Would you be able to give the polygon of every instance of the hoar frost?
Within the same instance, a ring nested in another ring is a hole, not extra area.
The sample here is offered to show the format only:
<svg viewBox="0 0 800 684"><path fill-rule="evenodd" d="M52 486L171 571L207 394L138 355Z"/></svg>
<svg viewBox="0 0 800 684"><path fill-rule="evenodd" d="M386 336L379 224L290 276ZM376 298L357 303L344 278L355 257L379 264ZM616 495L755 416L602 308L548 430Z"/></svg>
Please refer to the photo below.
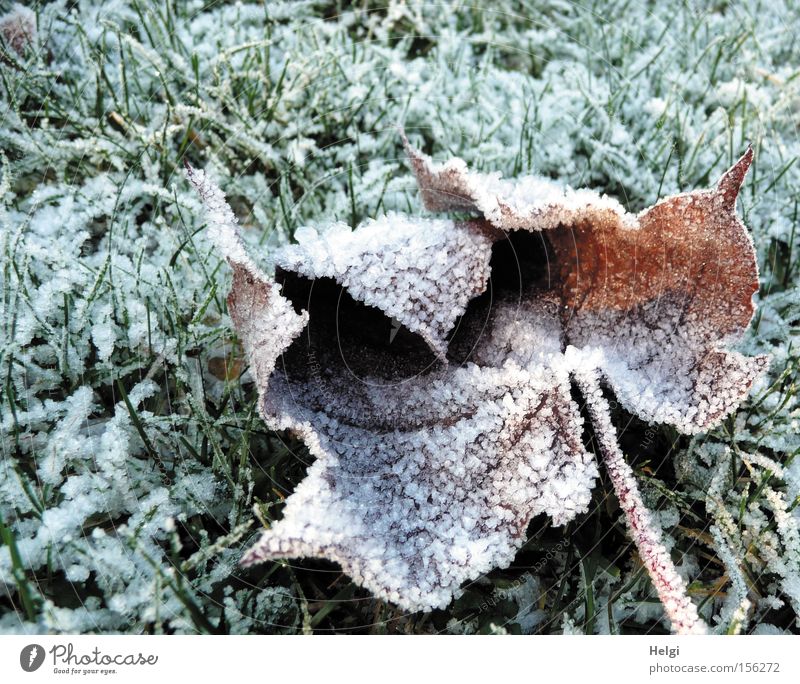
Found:
<svg viewBox="0 0 800 684"><path fill-rule="evenodd" d="M260 410L269 427L297 434L317 459L286 503L283 519L272 525L242 559L246 565L279 558L318 556L338 562L353 579L381 597L412 611L446 607L464 582L511 563L532 517L543 512L561 526L587 510L598 468L584 445L581 413L570 392L573 379L587 398L595 432L631 533L675 631L691 634L705 630L620 453L599 384L601 378L628 410L646 420L669 423L686 434L704 431L735 409L767 364L767 357L746 357L725 348L749 325L758 275L752 243L735 211L736 196L753 156L750 150L723 176L716 188L669 197L634 217L614 200L587 190L566 190L533 176L514 180L470 172L460 159L438 165L405 142L427 209L473 213L479 217L461 222L390 214L351 229L338 224L326 230L302 229L295 244L274 254L275 279L264 276L245 253L223 195L201 170L188 173L206 203L213 237L235 272L228 306L260 392Z"/></svg>

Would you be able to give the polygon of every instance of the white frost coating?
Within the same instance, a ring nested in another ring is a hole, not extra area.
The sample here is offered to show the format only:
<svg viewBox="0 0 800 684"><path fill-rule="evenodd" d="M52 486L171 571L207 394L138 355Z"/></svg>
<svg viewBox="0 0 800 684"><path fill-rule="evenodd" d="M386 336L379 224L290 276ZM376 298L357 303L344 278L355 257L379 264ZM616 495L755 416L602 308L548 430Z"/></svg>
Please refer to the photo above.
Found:
<svg viewBox="0 0 800 684"><path fill-rule="evenodd" d="M243 559L244 565L283 557L320 556L339 562L352 579L384 598L411 611L447 606L461 584L497 567L506 567L526 538L526 527L532 516L545 512L558 526L587 509L597 468L580 440L582 421L569 392L569 378L565 369L551 370L553 320L545 307L527 303L522 313L514 303L499 304L492 336L474 354L484 365L448 366L400 385L370 386L368 400L346 390L345 378L335 375L330 386L339 388L335 406L309 411L317 393L281 381L270 385L266 402L281 415L268 421L273 427L292 428L302 436L317 459L286 503L283 518L269 529ZM537 338L550 346L537 351L529 345ZM497 346L509 350L501 364L496 352ZM368 429L344 422L353 416Z"/></svg>
<svg viewBox="0 0 800 684"><path fill-rule="evenodd" d="M220 189L203 169L195 169L186 163L186 175L199 194L205 210L208 224L208 235L211 240L231 264L239 264L252 274L258 274L259 270L246 252L237 227L238 221Z"/></svg>
<svg viewBox="0 0 800 684"><path fill-rule="evenodd" d="M458 157L439 164L413 147L403 135L404 144L420 186L426 207L433 211L478 211L497 228L506 231L519 229L534 230L550 230L561 224L574 224L595 218L601 213L625 228L635 228L639 225L635 216L630 215L616 199L585 189L574 190L537 176L526 176L513 179L503 179L499 173L486 174L469 171L465 162Z"/></svg>
<svg viewBox="0 0 800 684"><path fill-rule="evenodd" d="M628 528L639 552L641 559L651 578L674 631L679 634L704 634L708 631L705 622L699 617L696 607L686 593L686 585L678 573L662 541L660 532L653 522L651 515L641 498L634 474L626 462L617 443L616 432L612 423L607 404L602 395L597 371L574 374L582 390L603 457L621 507L625 514Z"/></svg>
<svg viewBox="0 0 800 684"><path fill-rule="evenodd" d="M398 321L410 331L420 334L437 353L444 357L447 345L446 336L471 299L485 290L489 274L491 239L478 231L458 230L452 220L415 219L397 213L361 223L354 231L342 223L335 224L319 235L313 230L301 230L296 234L299 244L286 246L275 254L275 264L286 270L311 278L332 278L346 289L354 299L378 308Z"/></svg>
<svg viewBox="0 0 800 684"><path fill-rule="evenodd" d="M298 382L286 367L274 371L276 358L301 332L308 318L295 314L287 300L268 291L270 286L241 251L231 214L220 205L221 193L204 179L200 196L210 201L209 222L214 224L215 239L234 266L234 286L229 300L231 314L248 352L262 395L262 414L272 428L294 430L318 459L287 501L283 519L274 524L242 560L246 564L282 557L322 556L338 562L358 582L382 597L413 611L445 606L462 583L496 567L508 565L523 542L528 521L537 513L547 513L561 525L587 509L597 468L580 440L582 420L570 396L567 370L548 368L558 352L556 311L551 301L510 302L494 307L492 335L482 339L474 354L479 363L445 364L400 383L381 381L358 383L343 368L330 364ZM398 234L425 246L428 236L450 228L453 244L477 251L471 229L446 222L433 222L437 230L428 232L428 223L399 220ZM440 277L450 277L464 260L458 251L450 251ZM391 217L366 230L395 235ZM308 240L294 253L317 254L309 243L315 236L306 230ZM358 290L357 277L370 282L370 274L355 270L350 288ZM348 240L344 231L327 239ZM393 252L402 261L408 251ZM459 281L452 282L452 291L459 291Z"/></svg>
<svg viewBox="0 0 800 684"><path fill-rule="evenodd" d="M248 354L254 356L251 370L257 383L266 383L273 371L276 360L306 325L309 316L305 313L297 314L289 301L280 294L280 288L261 272L246 252L237 228L237 220L220 189L203 170L196 170L187 165L187 176L200 195L207 215L210 237L234 270L234 282L228 301L230 311ZM239 315L240 309L245 309L246 316ZM255 357L256 350L261 352Z"/></svg>
<svg viewBox="0 0 800 684"><path fill-rule="evenodd" d="M599 367L624 406L644 420L671 424L686 434L694 434L708 429L730 413L747 395L755 380L768 368L769 357L747 357L725 348L739 338L753 315L751 295L757 288L757 269L752 241L735 211L736 197L754 156L751 148L723 175L714 190L702 190L666 198L635 216L628 214L618 202L587 190L562 190L547 181L530 177L501 181L497 175L471 172L460 158L437 164L403 140L428 209L443 211L456 209L478 211L496 228L503 232L511 230L547 231L556 253L555 271L561 268L561 295L567 315L564 331L567 342L579 348L598 347L605 351Z"/></svg>
<svg viewBox="0 0 800 684"><path fill-rule="evenodd" d="M770 359L764 356L746 357L736 352L708 346L715 338L703 321L686 314L686 302L675 296L652 301L627 311L577 312L567 326L568 339L576 346L597 345L604 353L598 364L618 399L625 408L646 421L671 424L685 434L696 434L704 431L735 409L747 395L753 383L767 368Z"/></svg>
<svg viewBox="0 0 800 684"><path fill-rule="evenodd" d="M44 457L39 460L38 475L43 483L53 486L61 483L65 476L65 465L68 459L79 457L85 448L85 439L80 439L78 429L86 421L93 408L93 393L91 388L85 386L77 389L75 393L65 401L66 413L48 439Z"/></svg>
<svg viewBox="0 0 800 684"><path fill-rule="evenodd" d="M317 226L351 212L351 190L361 213L377 206L417 214L409 178L396 157L391 132L371 122L404 119L434 147L424 149L442 162L452 149L473 168L513 177L512 168L603 190L636 204L678 190L679 163L665 161L664 136L681 123L687 141L705 134L683 181L724 164L731 141L749 137L756 114L760 178L742 199L764 268L757 326L738 347L744 354L774 353L772 373L758 381L754 401L731 420L732 434L721 429L675 453L680 499L700 507L723 442L736 450L733 466L756 447L785 465L797 447L800 424L797 393L781 373L797 364L796 322L800 319L799 269L780 268L797 248L793 217L800 170L796 163L779 175L800 150L795 119L785 111L800 101L800 84L787 57L795 47L783 3L761 3L739 54L764 56L746 78L740 62L718 64L719 83L740 81L748 106L732 112L707 84L716 60L704 58L687 80L710 35L737 36L741 27L722 2L694 15L689 4L631 4L613 17L617 31L648 36L669 26L663 41L644 40L611 54L634 83L623 95L612 81L615 73L595 71L591 55L603 54L603 37L579 10L559 18L561 29L587 39L555 54L534 77L517 60L487 59L469 35L537 48L553 43L552 31L525 18L488 24L462 4L463 15L406 11L420 2L393 3L399 24L436 38L433 51L411 57L383 13L352 13L320 22L318 3L270 3L273 24L270 70L247 68L264 36L264 10L258 3L205 3L203 9L171 15L171 39L149 48L125 31L139 20L130 1L107 3L60 3L37 3L41 33L21 60L8 44L5 51L26 70L1 67L12 91L39 93L55 106L34 120L9 106L3 119L0 224L4 280L0 308L4 329L4 390L16 391L17 406L0 401L6 448L0 471L0 514L18 540L36 537L42 508L60 507L66 495L94 502L88 518L74 522L71 541L57 539L38 567L25 563L30 586L54 598L39 603L35 622L20 622L17 587L10 581L0 632L142 631L161 617L166 631L195 633L196 627L172 591L152 591L171 566L169 537L156 539L155 554L110 530L103 543L94 542L97 519L124 522L147 492L166 483L187 518L214 532L217 520L249 510L250 491L220 480L214 497L186 496L173 466L211 484L214 464L170 457L183 452L182 436L198 449L196 376L209 373L204 362L231 333L228 315L216 320L231 277L198 229L204 221L192 186L173 177L175 188L164 186L180 153L215 160L207 171L241 202L254 202L252 220L270 234L253 259L261 266L284 234L284 218ZM745 548L754 583L750 631L764 631L758 620L798 629L774 563L760 553L759 530L774 529L774 516L749 476L726 479L722 506L738 519L743 496L761 507L765 523L747 510L731 549ZM141 422L167 469L154 467L116 391L117 374L105 373L92 342L92 326L107 303L114 305L117 338L111 362L132 382L147 375L158 381L169 402L148 400L142 408ZM38 486L38 474L76 388L89 384L101 395L87 422L75 422L81 452L63 451L65 485ZM136 74L144 92L163 93L163 77L179 104L172 108L163 97L135 98L133 114L98 127L93 72L118 95L125 75ZM186 586L214 625L223 606L202 599L230 583L241 553L229 547L191 575ZM251 117L252 102L218 87L213 74L226 64L265 98L286 64L285 88L273 116ZM661 606L640 610L646 589L641 582L615 605L612 626L629 617L650 627ZM59 608L69 597L51 590L73 563L90 568L90 585L75 588L86 608ZM687 542L681 576L721 586L723 566L687 560L703 551ZM565 580L570 599L580 595L579 568L550 564L542 572ZM311 137L319 142L296 175L289 161L293 147ZM318 74L320 52L308 48L309 24L322 27L320 47L327 62L343 67ZM315 118L320 109L355 113L327 122L341 139L333 146ZM302 630L299 598L290 615L266 617L251 627L280 624ZM277 175L291 180L281 186L289 215L276 202L263 202L265 187ZM199 106L180 105L196 96L185 54L195 52L199 62ZM115 33L123 39L123 55L109 54L113 67L95 58ZM227 384L206 376L205 397L216 405ZM253 589L235 593L238 610L249 616ZM160 153L130 164L152 140L166 145ZM193 392L176 392L162 379L175 372ZM720 595L702 608L711 623L723 607ZM228 429L218 435L223 451L235 443L239 432ZM254 232L232 201L247 246ZM592 104L617 94L614 115ZM218 293L200 320L195 318L214 284ZM800 457L791 463L797 480L788 502L800 492ZM682 36L687 20L702 21L702 30ZM607 584L601 576L595 595L604 608ZM652 116L641 108L656 95L668 101L656 104ZM272 573L267 584L287 585L287 573ZM719 513L707 507L701 525L715 523ZM688 531L676 528L668 537L691 541ZM620 194L601 185L606 177L619 183ZM72 110L83 114L62 120L52 112ZM780 542L778 557L800 556ZM109 579L109 590L96 586L98 572ZM173 67L159 73L149 58ZM358 610L363 600L343 606L345 613ZM672 482L669 466L656 478ZM272 563L247 573L255 578ZM556 611L549 591L545 608ZM537 106L526 118L526 102Z"/></svg>
<svg viewBox="0 0 800 684"><path fill-rule="evenodd" d="M684 294L682 298L645 279L641 287L626 282L630 250L658 248L660 229L707 238L692 226L706 218L731 241L730 252L699 251L706 257L752 256L752 246L735 214L735 197L751 157L746 156L724 176L717 189L660 202L653 215L628 216L616 202L587 191L561 191L532 178L515 183L468 172L459 160L438 168L409 147L409 153L429 208L480 209L489 223L417 220L394 214L364 224L353 231L339 223L321 234L307 227L297 233L299 244L281 249L274 258L280 270L309 279L331 278L359 302L375 308L420 336L439 356L428 362L408 338L399 353L375 341L369 317L332 322L325 319L336 302L311 303L309 294L292 281L292 297L308 297L312 315L298 313L249 260L235 231L235 221L220 192L205 179L194 180L207 206L217 242L235 269L229 307L259 385L262 415L270 428L294 431L317 459L286 503L284 514L241 560L246 565L277 558L320 556L338 562L354 580L385 599L412 611L446 606L464 582L511 561L534 514L546 513L560 526L587 508L597 467L583 446L581 416L570 396L570 374L581 379L607 464L639 549L675 629L683 633L703 630L617 447L607 408L599 402L597 369L604 371L623 403L647 420L666 420L687 433L705 429L735 408L767 360L749 359L715 348L749 321L755 263L707 285L692 276L693 261L680 249L682 234L672 235L674 278L666 283ZM494 246L507 229L547 230L556 264L546 252L548 278L520 281L519 292L503 291L501 265L497 289L484 298ZM570 243L576 249L584 271L570 266ZM596 233L611 241L610 251L594 243ZM565 223L574 242L561 240Z"/></svg>

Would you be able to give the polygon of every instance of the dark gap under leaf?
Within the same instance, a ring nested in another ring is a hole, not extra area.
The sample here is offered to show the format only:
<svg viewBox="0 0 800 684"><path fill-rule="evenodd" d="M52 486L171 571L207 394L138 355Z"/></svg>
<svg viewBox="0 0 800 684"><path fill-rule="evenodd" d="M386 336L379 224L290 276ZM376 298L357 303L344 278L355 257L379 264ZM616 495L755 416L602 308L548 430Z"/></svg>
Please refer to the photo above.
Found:
<svg viewBox="0 0 800 684"><path fill-rule="evenodd" d="M275 279L282 285L282 292L292 303L297 311L307 310L311 320L304 331L282 356L287 372L291 380L305 380L317 366L326 369L337 367L351 372L353 381L381 379L391 381L412 377L439 367L440 361L421 336L410 331L377 308L358 302L340 285L330 278L309 279L279 269ZM316 362L310 364L310 356Z"/></svg>
<svg viewBox="0 0 800 684"><path fill-rule="evenodd" d="M493 244L490 262L491 274L485 291L470 301L465 312L458 320L450 336L447 357L451 363L462 364L473 359L473 354L482 336L490 331L493 321L493 312L501 304L518 302L525 298L535 297L537 293L543 294L554 288L558 270L550 242L543 232L514 231Z"/></svg>

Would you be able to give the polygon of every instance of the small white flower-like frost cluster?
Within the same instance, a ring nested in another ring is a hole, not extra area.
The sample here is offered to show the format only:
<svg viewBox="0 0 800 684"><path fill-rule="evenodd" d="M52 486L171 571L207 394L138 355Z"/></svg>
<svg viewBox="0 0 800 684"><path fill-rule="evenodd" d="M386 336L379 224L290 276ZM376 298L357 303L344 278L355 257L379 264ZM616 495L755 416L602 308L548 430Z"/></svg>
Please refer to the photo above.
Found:
<svg viewBox="0 0 800 684"><path fill-rule="evenodd" d="M464 582L511 562L534 515L546 513L560 526L587 509L597 466L583 444L581 414L570 393L571 378L578 378L590 398L589 412L600 425L600 444L635 541L677 632L703 631L701 622L639 497L630 470L622 459L598 387L598 371L628 409L646 420L666 422L687 433L706 429L736 408L768 359L747 358L724 348L750 324L757 273L752 244L735 211L735 198L753 154L749 150L713 189L671 197L634 217L617 202L587 190L564 190L532 176L514 181L469 172L460 159L437 166L404 141L428 209L478 212L483 216L466 222L387 215L352 229L338 224L324 231L301 229L297 243L275 253L276 281L264 276L245 253L222 193L200 172L188 172L208 208L212 237L235 270L228 306L259 386L261 415L271 428L290 430L302 439L316 459L287 502L283 515L244 556L244 565L279 558L317 556L336 561L360 585L410 611L445 607Z"/></svg>

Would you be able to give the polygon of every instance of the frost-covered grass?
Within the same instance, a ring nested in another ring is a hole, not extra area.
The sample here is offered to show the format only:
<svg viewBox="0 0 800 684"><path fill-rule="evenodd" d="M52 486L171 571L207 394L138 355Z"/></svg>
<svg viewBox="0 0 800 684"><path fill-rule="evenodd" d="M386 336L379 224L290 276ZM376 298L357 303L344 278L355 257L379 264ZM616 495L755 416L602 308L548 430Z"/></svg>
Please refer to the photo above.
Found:
<svg viewBox="0 0 800 684"><path fill-rule="evenodd" d="M211 172L232 202L252 254L263 256L302 226L345 220L352 225L388 210L420 212L420 204L395 126L402 122L416 144L438 157L461 156L477 169L538 174L611 193L635 212L664 195L708 185L752 142L757 155L739 207L755 239L762 276L757 318L741 349L774 355L770 373L736 415L706 436L689 438L615 414L625 450L702 615L720 632L800 630L800 450L797 378L800 296L797 250L800 84L797 10L782 2L710 3L486 3L361 2L355 9L324 2L241 4L176 0L53 2L36 8L38 31L20 55L5 41L0 63L0 226L0 425L0 631L245 632L357 631L362 632L664 632L663 612L626 533L607 478L596 488L591 512L563 529L535 519L514 565L471 584L447 610L409 615L356 589L333 564L300 560L240 570L236 563L263 524L281 516L282 501L305 471L305 451L285 436L266 432L255 410L255 392L225 310L230 273L210 245L197 198L180 171L184 160Z"/></svg>

